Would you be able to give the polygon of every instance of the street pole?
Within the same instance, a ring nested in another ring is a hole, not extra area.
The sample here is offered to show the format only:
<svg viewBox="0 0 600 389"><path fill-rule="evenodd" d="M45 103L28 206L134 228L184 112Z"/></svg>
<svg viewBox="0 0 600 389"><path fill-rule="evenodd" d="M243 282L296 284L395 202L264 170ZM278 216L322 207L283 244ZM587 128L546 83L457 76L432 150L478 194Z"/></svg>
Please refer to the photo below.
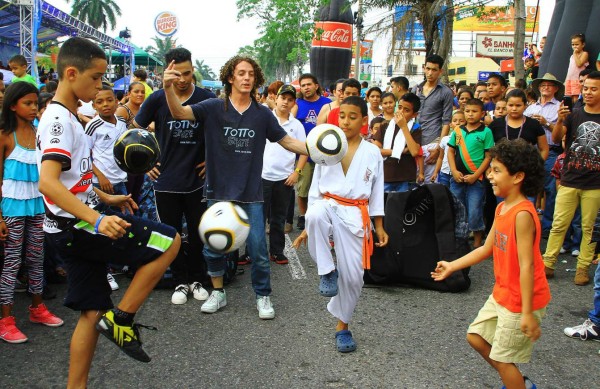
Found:
<svg viewBox="0 0 600 389"><path fill-rule="evenodd" d="M362 26L363 28L362 21L362 0L358 0L358 7L357 16L355 22L357 32L355 54L355 63L354 67L355 71L354 73L357 80L360 80L360 66L361 48Z"/></svg>

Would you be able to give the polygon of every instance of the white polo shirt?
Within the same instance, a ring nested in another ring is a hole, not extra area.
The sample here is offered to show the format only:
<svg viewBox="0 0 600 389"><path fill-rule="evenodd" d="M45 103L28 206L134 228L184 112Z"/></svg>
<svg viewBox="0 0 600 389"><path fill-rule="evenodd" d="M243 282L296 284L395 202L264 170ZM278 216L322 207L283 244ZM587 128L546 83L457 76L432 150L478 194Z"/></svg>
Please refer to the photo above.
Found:
<svg viewBox="0 0 600 389"><path fill-rule="evenodd" d="M267 141L263 157L263 161L262 178L271 181L279 181L287 179L293 172L296 158L296 154L285 149L276 142ZM273 113L277 119L280 125L286 132L290 136L303 142L306 142L306 135L303 124L290 114L288 120L282 122L273 111Z"/></svg>

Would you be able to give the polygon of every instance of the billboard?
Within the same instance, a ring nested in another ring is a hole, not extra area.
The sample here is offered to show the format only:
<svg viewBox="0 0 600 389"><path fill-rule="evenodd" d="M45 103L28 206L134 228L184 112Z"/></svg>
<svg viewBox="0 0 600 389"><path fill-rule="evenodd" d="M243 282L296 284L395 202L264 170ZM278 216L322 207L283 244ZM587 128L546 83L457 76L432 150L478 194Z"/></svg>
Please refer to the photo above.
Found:
<svg viewBox="0 0 600 389"><path fill-rule="evenodd" d="M514 53L514 35L504 35L482 34L476 34L476 51L478 55L489 57L500 57L504 58L513 57Z"/></svg>
<svg viewBox="0 0 600 389"><path fill-rule="evenodd" d="M454 31L514 32L514 24L515 14L514 7L496 7L492 6L476 7L472 7L467 6L455 9L455 18L453 26ZM535 23L536 11L537 7L533 6L526 6L526 32L532 32L535 25L535 32L539 32L539 21Z"/></svg>

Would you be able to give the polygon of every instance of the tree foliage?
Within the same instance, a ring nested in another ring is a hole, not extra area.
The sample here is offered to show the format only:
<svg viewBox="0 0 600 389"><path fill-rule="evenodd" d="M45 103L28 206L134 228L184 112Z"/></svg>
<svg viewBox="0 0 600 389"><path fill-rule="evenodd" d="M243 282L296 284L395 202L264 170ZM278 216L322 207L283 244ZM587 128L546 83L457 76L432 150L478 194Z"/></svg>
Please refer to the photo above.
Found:
<svg viewBox="0 0 600 389"><path fill-rule="evenodd" d="M71 15L97 29L102 29L105 33L109 26L111 30L115 28L117 16L121 16L121 10L115 0L73 0ZM65 0L69 3L72 0Z"/></svg>
<svg viewBox="0 0 600 389"><path fill-rule="evenodd" d="M170 50L174 48L180 47L182 46L177 44L177 39L170 37L161 38L156 36L151 39L154 41L154 46L148 46L143 50L155 56L159 59L164 61L166 53ZM165 66L169 66L166 63Z"/></svg>
<svg viewBox="0 0 600 389"><path fill-rule="evenodd" d="M195 60L194 66L195 66L197 72L201 75L201 79L204 80L214 81L217 77L216 75L210 66L204 63L204 60Z"/></svg>
<svg viewBox="0 0 600 389"><path fill-rule="evenodd" d="M261 37L254 42L254 47L247 46L240 49L239 53L252 56L260 64L267 79L272 80L298 77L308 60L313 33L315 13L319 6L329 0L237 0L238 14L238 19L256 17L260 18L261 22L259 25Z"/></svg>

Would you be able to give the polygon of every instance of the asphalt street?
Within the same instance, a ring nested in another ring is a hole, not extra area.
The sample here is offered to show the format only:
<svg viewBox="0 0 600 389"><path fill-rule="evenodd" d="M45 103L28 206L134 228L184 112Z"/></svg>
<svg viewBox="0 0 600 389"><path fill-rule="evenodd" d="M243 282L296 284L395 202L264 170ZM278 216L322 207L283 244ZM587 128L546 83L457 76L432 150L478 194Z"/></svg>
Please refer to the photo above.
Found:
<svg viewBox="0 0 600 389"><path fill-rule="evenodd" d="M465 341L465 331L490 293L493 282L492 262L488 260L471 270L472 286L466 293L448 294L408 287L365 287L351 326L358 348L355 353L341 354L335 350L335 321L326 310L327 299L319 296L316 270L305 248L301 248L289 265L272 265L273 300L276 311L275 320L265 321L258 319L248 270L227 289L228 305L216 314L208 315L200 312L201 302L191 299L184 305L175 306L170 303L171 290L155 290L136 317L138 322L158 327L158 331L141 330L144 348L153 359L148 365L132 360L104 338L100 338L89 379L89 388L459 388L499 388L503 385L496 373ZM555 278L550 281L553 298L542 326L542 336L535 346L532 363L521 365L522 371L536 383L538 388L597 388L600 343L569 338L563 334L563 327L582 324L592 303L593 285L578 287L573 284L575 257L561 255ZM25 293L17 293L14 310L19 328L30 338L27 343L16 345L0 342L0 388L60 388L66 386L69 342L78 314L62 306L61 299L65 291L65 285L54 285L60 297L47 303L50 308L66 321L61 328L42 327L28 322L27 309L29 301ZM114 302L118 301L129 281L125 276L116 276L122 288L113 294ZM295 230L289 238L298 236Z"/></svg>

